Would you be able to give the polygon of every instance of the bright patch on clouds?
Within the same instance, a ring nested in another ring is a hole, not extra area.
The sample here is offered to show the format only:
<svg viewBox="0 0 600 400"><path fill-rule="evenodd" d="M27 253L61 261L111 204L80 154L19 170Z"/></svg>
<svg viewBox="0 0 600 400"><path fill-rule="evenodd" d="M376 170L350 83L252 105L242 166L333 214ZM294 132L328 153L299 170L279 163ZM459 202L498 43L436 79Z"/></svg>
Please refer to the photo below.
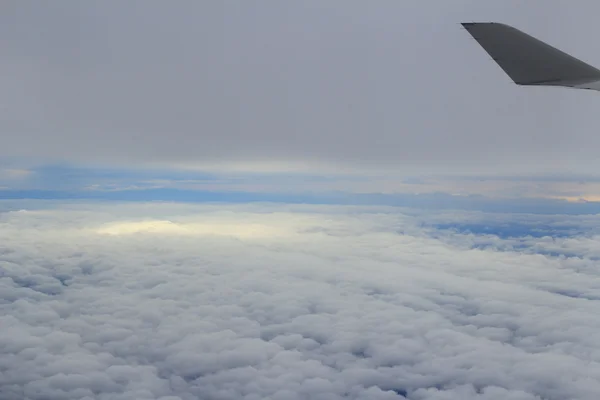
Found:
<svg viewBox="0 0 600 400"><path fill-rule="evenodd" d="M428 213L390 208L332 206L136 204L121 205L79 204L47 206L30 201L33 211L13 211L9 203L0 204L0 254L0 399L115 399L193 400L198 399L290 399L534 400L597 399L600 392L600 238L596 232L598 216L493 215L481 213ZM494 234L494 226L500 226L501 235ZM564 233L553 237L553 229Z"/></svg>
<svg viewBox="0 0 600 400"><path fill-rule="evenodd" d="M262 224L234 223L176 223L165 220L149 220L147 221L119 222L106 224L97 230L97 233L111 235L128 235L140 233L147 233L161 235L218 235L245 238L257 238L273 236L281 236L287 233L284 229L274 226L270 226Z"/></svg>

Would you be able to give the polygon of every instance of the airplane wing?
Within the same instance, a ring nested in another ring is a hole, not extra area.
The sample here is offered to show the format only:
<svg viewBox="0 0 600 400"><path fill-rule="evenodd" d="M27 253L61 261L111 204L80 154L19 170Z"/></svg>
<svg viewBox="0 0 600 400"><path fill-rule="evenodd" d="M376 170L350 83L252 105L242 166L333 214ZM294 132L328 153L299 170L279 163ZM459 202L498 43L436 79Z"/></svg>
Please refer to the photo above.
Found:
<svg viewBox="0 0 600 400"><path fill-rule="evenodd" d="M529 35L515 28L505 24L488 22L482 23L462 23L463 26L492 58L517 85L554 86L596 90L600 90L600 70Z"/></svg>

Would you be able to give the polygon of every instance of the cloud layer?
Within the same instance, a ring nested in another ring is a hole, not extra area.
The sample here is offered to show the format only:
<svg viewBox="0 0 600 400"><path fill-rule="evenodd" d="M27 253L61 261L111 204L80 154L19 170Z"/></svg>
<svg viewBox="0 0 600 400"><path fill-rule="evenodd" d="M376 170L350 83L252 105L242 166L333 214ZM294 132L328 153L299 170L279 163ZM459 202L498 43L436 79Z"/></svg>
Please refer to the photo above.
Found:
<svg viewBox="0 0 600 400"><path fill-rule="evenodd" d="M261 205L207 206L167 204L99 205L72 204L28 211L8 210L0 215L0 398L5 399L256 399L495 399L532 400L595 399L600 389L600 321L596 300L600 298L600 278L597 273L598 237L584 231L596 217L580 217L581 232L564 238L506 237L455 232L434 227L459 218L456 214L424 215L392 208ZM461 220L493 225L494 216L477 213L460 215ZM551 224L547 216L511 217L526 225ZM248 235L248 227L261 227L259 235ZM553 249L553 254L537 254L541 248Z"/></svg>
<svg viewBox="0 0 600 400"><path fill-rule="evenodd" d="M74 196L100 197L108 193L129 192L152 191L191 192L195 191L240 193L295 194L329 195L336 194L410 194L433 195L442 193L462 196L475 195L497 198L536 198L559 199L575 202L600 200L600 177L589 174L569 174L567 170L560 174L541 176L528 176L524 174L513 176L444 176L392 174L371 174L364 172L353 174L335 174L322 171L313 174L299 173L247 173L227 171L207 171L165 168L161 169L108 167L102 168L86 165L54 164L46 165L0 162L0 199L6 192L27 191L67 192Z"/></svg>

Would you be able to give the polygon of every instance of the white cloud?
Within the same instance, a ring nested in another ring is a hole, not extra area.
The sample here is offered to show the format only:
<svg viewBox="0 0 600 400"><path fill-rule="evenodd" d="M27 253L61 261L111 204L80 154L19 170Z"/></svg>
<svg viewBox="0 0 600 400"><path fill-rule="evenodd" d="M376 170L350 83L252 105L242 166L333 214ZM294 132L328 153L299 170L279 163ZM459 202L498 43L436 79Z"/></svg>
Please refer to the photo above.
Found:
<svg viewBox="0 0 600 400"><path fill-rule="evenodd" d="M551 241L579 257L553 257L532 253L531 246L547 246L548 239L523 238L524 251L512 251L517 240L433 230L422 225L459 218L445 214L424 216L389 208L315 206L142 204L102 205L54 203L51 209L0 212L0 398L39 399L403 399L554 400L571 398L595 400L600 389L600 307L593 298L600 295L600 278L593 255L600 241L593 236ZM271 234L247 235L248 227L258 226ZM523 216L524 224L544 220L544 216ZM462 214L463 218L495 218L481 214ZM98 229L113 228L112 234L98 233ZM472 248L487 240L487 248Z"/></svg>

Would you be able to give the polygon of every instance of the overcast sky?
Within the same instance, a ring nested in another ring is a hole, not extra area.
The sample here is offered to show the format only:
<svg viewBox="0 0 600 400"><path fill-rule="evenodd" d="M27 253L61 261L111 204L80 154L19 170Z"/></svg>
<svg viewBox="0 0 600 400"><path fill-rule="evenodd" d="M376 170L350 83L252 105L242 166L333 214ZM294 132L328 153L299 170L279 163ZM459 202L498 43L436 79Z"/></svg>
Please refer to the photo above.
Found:
<svg viewBox="0 0 600 400"><path fill-rule="evenodd" d="M511 24L596 66L600 67L598 1L410 1L382 0L376 2L340 0L316 1L99 1L95 2L4 0L0 6L0 136L0 158L133 165L195 166L220 169L364 171L378 169L411 173L532 174L540 172L585 173L598 170L600 93L556 88L525 88L514 85L458 23L465 21L496 21Z"/></svg>

